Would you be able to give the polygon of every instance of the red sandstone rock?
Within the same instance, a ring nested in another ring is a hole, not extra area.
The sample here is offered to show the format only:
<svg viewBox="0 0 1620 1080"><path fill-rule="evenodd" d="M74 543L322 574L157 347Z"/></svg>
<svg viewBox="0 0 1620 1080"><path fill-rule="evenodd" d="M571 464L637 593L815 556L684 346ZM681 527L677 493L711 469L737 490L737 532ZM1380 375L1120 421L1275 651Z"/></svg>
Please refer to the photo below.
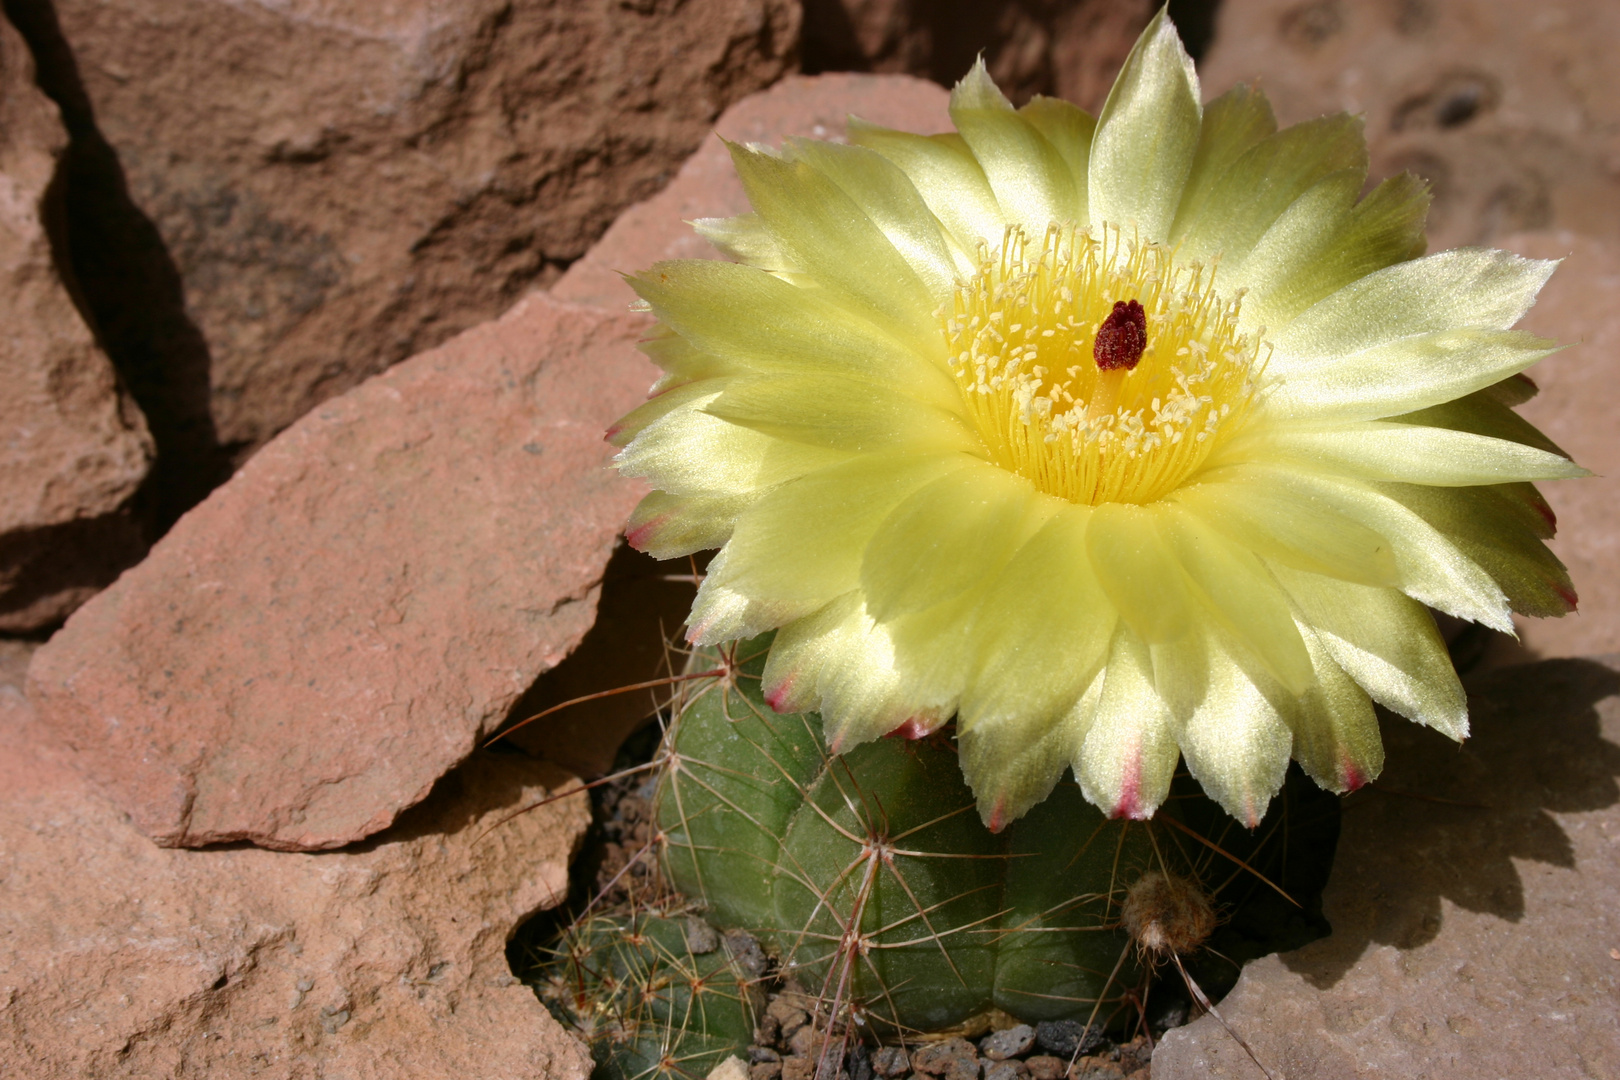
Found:
<svg viewBox="0 0 1620 1080"><path fill-rule="evenodd" d="M1374 177L1410 170L1435 184L1436 197L1430 221L1431 249L1496 241L1525 229L1566 229L1620 243L1620 89L1613 74L1613 43L1620 38L1620 7L1608 0L1564 0L1529 5L1511 0L1405 0L1371 3L1348 0L1226 0L1220 5L1215 43L1199 67L1206 95L1214 95L1241 81L1258 81L1268 92L1283 123L1341 110L1365 114Z"/></svg>
<svg viewBox="0 0 1620 1080"><path fill-rule="evenodd" d="M675 179L653 198L627 209L594 247L551 288L552 296L621 310L636 298L618 275L640 270L658 260L721 257L688 223L696 218L730 216L746 212L749 206L722 139L778 145L789 136L841 139L850 114L876 124L927 133L951 130L946 90L917 78L892 75L831 74L789 77L766 91L750 96L730 108L718 121L715 132L681 168Z"/></svg>
<svg viewBox="0 0 1620 1080"><path fill-rule="evenodd" d="M557 769L512 755L479 755L441 781L432 796L371 843L338 853L280 853L248 848L195 852L156 849L74 771L13 689L0 687L0 1075L35 1080L235 1080L296 1080L340 1076L356 1080L452 1080L474 1075L522 1080L586 1080L590 1057L511 974L504 948L515 924L566 893L568 861L590 817L582 792L500 824L503 817L574 781Z"/></svg>
<svg viewBox="0 0 1620 1080"><path fill-rule="evenodd" d="M8 24L0 23L0 327L0 536L0 632L27 632L56 623L140 556L145 544L126 505L148 472L153 447L142 416L119 388L113 369L83 321L55 267L44 220L51 211L48 192L67 139L55 106L34 86L33 65L25 45Z"/></svg>
<svg viewBox="0 0 1620 1080"><path fill-rule="evenodd" d="M948 86L964 75L981 52L996 82L1019 103L1035 93L1056 94L1094 111L1100 108L1114 77L1157 5L1148 0L1059 0L1055 2L986 4L975 0L938 0L925 4L896 0L805 0L803 59L807 70L850 70L921 75Z"/></svg>
<svg viewBox="0 0 1620 1080"><path fill-rule="evenodd" d="M284 850L343 846L386 827L489 734L539 673L560 661L592 625L603 566L640 491L610 472L604 427L639 401L657 372L633 347L640 321L558 302L536 293L501 318L397 367L315 411L275 440L171 531L145 561L86 606L32 659L28 693L43 720L76 751L75 759L137 827L164 845L196 846L240 839Z"/></svg>
<svg viewBox="0 0 1620 1080"><path fill-rule="evenodd" d="M60 0L54 5L96 122L117 152L136 204L153 220L184 281L186 305L212 356L213 417L221 444L254 448L316 404L405 358L499 314L527 289L585 251L622 207L657 190L706 135L723 107L787 71L796 46L800 11L794 0L428 0L332 0L242 4L229 0Z"/></svg>
<svg viewBox="0 0 1620 1080"><path fill-rule="evenodd" d="M1251 962L1219 1009L1273 1074L1295 1080L1370 1080L1375 1077L1425 1077L1436 1080L1514 1077L1561 1080L1620 1075L1620 974L1615 899L1620 893L1620 786L1620 656L1596 660L1559 660L1490 671L1468 681L1475 734L1461 749L1435 733L1398 720L1384 728L1389 762L1378 782L1347 798L1333 874L1322 901L1333 935L1293 952ZM1152 1057L1153 1080L1259 1076L1244 1052L1211 1017L1165 1034Z"/></svg>

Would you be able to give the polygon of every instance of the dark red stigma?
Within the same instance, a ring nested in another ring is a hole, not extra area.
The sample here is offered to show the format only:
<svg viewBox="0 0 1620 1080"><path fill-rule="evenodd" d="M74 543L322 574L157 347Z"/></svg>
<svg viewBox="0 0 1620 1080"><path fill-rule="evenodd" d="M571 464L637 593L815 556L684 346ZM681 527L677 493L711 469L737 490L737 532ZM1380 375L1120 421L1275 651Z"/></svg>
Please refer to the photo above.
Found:
<svg viewBox="0 0 1620 1080"><path fill-rule="evenodd" d="M1136 299L1128 301L1116 301L1111 312L1098 328L1093 349L1095 362L1100 370L1109 371L1121 368L1132 370L1141 359L1147 344L1145 311Z"/></svg>

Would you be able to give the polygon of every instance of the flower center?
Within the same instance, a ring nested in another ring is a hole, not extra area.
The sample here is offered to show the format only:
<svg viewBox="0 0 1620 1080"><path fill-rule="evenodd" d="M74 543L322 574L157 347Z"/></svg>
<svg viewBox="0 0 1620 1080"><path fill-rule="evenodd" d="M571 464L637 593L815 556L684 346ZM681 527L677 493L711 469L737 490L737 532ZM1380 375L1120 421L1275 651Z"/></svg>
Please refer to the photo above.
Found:
<svg viewBox="0 0 1620 1080"><path fill-rule="evenodd" d="M1037 248L1014 226L996 254L981 248L979 271L958 287L950 309L939 312L953 374L992 460L1051 494L1081 504L1153 502L1176 488L1204 461L1219 437L1237 426L1253 401L1261 343L1237 332L1238 300L1223 301L1214 294L1206 267L1176 264L1166 246L1125 239L1110 226L1099 239L1070 227L1051 225Z"/></svg>

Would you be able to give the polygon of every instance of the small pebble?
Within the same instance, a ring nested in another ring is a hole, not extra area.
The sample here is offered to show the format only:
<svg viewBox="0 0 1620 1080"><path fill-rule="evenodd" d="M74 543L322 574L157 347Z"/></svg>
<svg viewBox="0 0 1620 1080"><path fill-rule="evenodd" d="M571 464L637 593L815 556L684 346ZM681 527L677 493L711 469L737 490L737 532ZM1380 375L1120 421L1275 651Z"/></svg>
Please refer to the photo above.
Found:
<svg viewBox="0 0 1620 1080"><path fill-rule="evenodd" d="M1103 1057L1087 1057L1079 1059L1069 1074L1071 1080L1124 1080L1125 1073L1118 1063Z"/></svg>
<svg viewBox="0 0 1620 1080"><path fill-rule="evenodd" d="M909 1058L904 1048L896 1046L883 1046L874 1051L871 1056L872 1066L877 1075L886 1078L900 1077L910 1069Z"/></svg>
<svg viewBox="0 0 1620 1080"><path fill-rule="evenodd" d="M1024 1055L1034 1046L1036 1038L1035 1028L1021 1024L1003 1030L994 1032L981 1040L979 1045L982 1055L992 1061L1002 1061ZM986 1072L987 1080L990 1075Z"/></svg>
<svg viewBox="0 0 1620 1080"><path fill-rule="evenodd" d="M765 1046L756 1045L749 1048L750 1064L756 1064L772 1062L779 1063L781 1059L780 1054L775 1050Z"/></svg>
<svg viewBox="0 0 1620 1080"><path fill-rule="evenodd" d="M1053 1055L1071 1060L1079 1054L1086 1054L1104 1042L1104 1034L1099 1026L1088 1027L1075 1019L1074 1020L1044 1021L1037 1024L1035 1030L1036 1041L1042 1049Z"/></svg>
<svg viewBox="0 0 1620 1080"><path fill-rule="evenodd" d="M767 1008L767 1017L775 1019L778 1024L781 1038L789 1038L809 1022L809 1015L803 1010L790 1003L783 998L778 998L770 1002Z"/></svg>
<svg viewBox="0 0 1620 1080"><path fill-rule="evenodd" d="M1049 1055L1036 1055L1028 1058L1025 1062L1031 1080L1061 1080L1067 1070L1067 1060Z"/></svg>
<svg viewBox="0 0 1620 1080"><path fill-rule="evenodd" d="M797 1056L806 1057L819 1055L820 1046L822 1042L821 1034L813 1025L806 1023L795 1030L788 1039L788 1047L791 1053Z"/></svg>
<svg viewBox="0 0 1620 1080"><path fill-rule="evenodd" d="M812 1080L815 1067L815 1062L811 1059L804 1057L790 1057L785 1059L780 1063L781 1069L780 1076L782 1080Z"/></svg>
<svg viewBox="0 0 1620 1080"><path fill-rule="evenodd" d="M695 955L703 955L714 952L719 947L720 939L718 931L702 919L695 916L688 916L685 921L685 933L687 948Z"/></svg>
<svg viewBox="0 0 1620 1080"><path fill-rule="evenodd" d="M779 1061L765 1061L751 1064L748 1071L749 1080L779 1080L783 1073L783 1064Z"/></svg>
<svg viewBox="0 0 1620 1080"><path fill-rule="evenodd" d="M992 1060L985 1063L983 1069L983 1080L1026 1080L1028 1073L1027 1067L1024 1062L1016 1060Z"/></svg>
<svg viewBox="0 0 1620 1080"><path fill-rule="evenodd" d="M980 1072L976 1048L966 1040L958 1037L953 1037L945 1040L920 1047L911 1054L912 1067L918 1072L950 1080L978 1080Z"/></svg>

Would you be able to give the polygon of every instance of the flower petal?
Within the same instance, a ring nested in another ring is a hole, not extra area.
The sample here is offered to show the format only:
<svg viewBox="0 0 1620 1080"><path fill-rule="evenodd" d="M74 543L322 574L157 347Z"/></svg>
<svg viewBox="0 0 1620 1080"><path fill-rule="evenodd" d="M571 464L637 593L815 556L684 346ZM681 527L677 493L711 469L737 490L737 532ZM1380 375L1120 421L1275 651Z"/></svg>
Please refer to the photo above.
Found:
<svg viewBox="0 0 1620 1080"><path fill-rule="evenodd" d="M1231 542L1196 516L1170 504L1159 519L1171 550L1194 586L1195 592L1226 630L1252 649L1270 673L1293 695L1303 694L1314 685L1314 673L1308 654L1296 628L1282 590L1256 556Z"/></svg>
<svg viewBox="0 0 1620 1080"><path fill-rule="evenodd" d="M1331 358L1367 350L1409 336L1467 327L1504 330L1513 326L1533 304L1537 293L1556 266L1556 262L1526 259L1503 251L1479 248L1461 248L1394 265L1361 278L1322 299L1270 337L1279 358Z"/></svg>
<svg viewBox="0 0 1620 1080"><path fill-rule="evenodd" d="M1184 635L1192 625L1193 609L1187 581L1157 528L1158 507L1106 502L1094 508L1086 537L1086 547L1094 572L1106 595L1136 636L1148 644L1158 644Z"/></svg>
<svg viewBox="0 0 1620 1080"><path fill-rule="evenodd" d="M1384 755L1378 722L1367 694L1342 670L1303 615L1298 626L1315 668L1317 686L1292 709L1285 709L1282 715L1293 731L1292 755L1319 786L1339 794L1353 791L1376 778L1382 770Z"/></svg>
<svg viewBox="0 0 1620 1080"><path fill-rule="evenodd" d="M1078 199L1067 163L1036 127L1016 111L990 80L981 57L953 91L950 108L953 122L983 169L1004 215L1033 232L1041 232L1049 222L1077 221Z"/></svg>
<svg viewBox="0 0 1620 1080"><path fill-rule="evenodd" d="M1117 617L1086 556L1086 535L1091 509L1067 503L1019 549L991 586L969 632L976 647L959 718L964 731L992 725L1007 739L1023 739L1067 709L1105 660Z"/></svg>
<svg viewBox="0 0 1620 1080"><path fill-rule="evenodd" d="M1111 817L1150 818L1167 796L1179 756L1174 720L1155 688L1149 647L1123 624L1115 631L1095 712L1073 766L1084 796Z"/></svg>
<svg viewBox="0 0 1620 1080"><path fill-rule="evenodd" d="M1314 503L1386 538L1396 566L1396 585L1408 595L1446 613L1479 622L1505 632L1512 632L1512 621L1506 597L1489 575L1419 516L1370 487L1345 478L1287 468L1254 465L1220 473L1271 486L1279 494L1303 504Z"/></svg>
<svg viewBox="0 0 1620 1080"><path fill-rule="evenodd" d="M1190 232L1201 225L1205 207L1217 184L1234 162L1256 143L1275 133L1277 125L1269 102L1262 91L1241 83L1207 104L1203 109L1200 134L1192 165L1178 207L1170 238L1171 243L1179 243Z"/></svg>
<svg viewBox="0 0 1620 1080"><path fill-rule="evenodd" d="M1202 114L1196 71L1164 9L1160 10L1138 39L1106 101L1092 145L1087 182L1090 223L1098 235L1106 223L1129 230L1134 223L1144 239L1167 241L1198 146Z"/></svg>
<svg viewBox="0 0 1620 1080"><path fill-rule="evenodd" d="M631 547L659 559L674 558L721 546L730 538L737 517L752 501L752 495L678 496L662 491L653 491L643 498L632 513L624 533Z"/></svg>
<svg viewBox="0 0 1620 1080"><path fill-rule="evenodd" d="M1080 108L1060 99L1037 95L1018 111L1055 149L1067 167L1076 197L1071 220L1082 224L1089 221L1087 190L1090 152L1096 128L1096 119Z"/></svg>
<svg viewBox="0 0 1620 1080"><path fill-rule="evenodd" d="M753 207L771 231L787 258L850 310L859 312L876 324L910 337L937 333L932 313L941 299L932 292L873 221L833 181L804 162L787 161L773 155L732 144L733 162Z"/></svg>
<svg viewBox="0 0 1620 1080"><path fill-rule="evenodd" d="M860 452L888 449L905 449L921 453L980 452L982 443L960 416L917 401L903 393L837 377L776 374L727 380L722 394L702 407L709 414L785 440L836 450Z"/></svg>
<svg viewBox="0 0 1620 1080"><path fill-rule="evenodd" d="M869 610L880 621L923 610L953 598L996 571L1025 536L1040 524L1032 519L1052 512L1055 501L1038 495L1029 482L988 463L976 462L930 481L895 507L873 534L862 560L860 580Z"/></svg>
<svg viewBox="0 0 1620 1080"><path fill-rule="evenodd" d="M1378 704L1459 741L1468 734L1466 696L1432 617L1421 605L1393 590L1367 587L1276 566L1272 567L1335 662Z"/></svg>
<svg viewBox="0 0 1620 1080"><path fill-rule="evenodd" d="M759 269L710 260L693 260L658 264L629 282L659 318L699 349L750 370L765 373L828 374L905 387L915 396L942 406L959 400L959 393L946 370L943 341L937 326L917 345L905 345L870 322Z"/></svg>
<svg viewBox="0 0 1620 1080"><path fill-rule="evenodd" d="M1247 827L1255 828L1284 780L1294 737L1273 698L1288 702L1288 696L1273 683L1269 697L1258 680L1245 669L1218 634L1205 634L1202 661L1206 690L1203 698L1193 709L1179 735L1180 750L1190 772L1208 795Z"/></svg>
<svg viewBox="0 0 1620 1080"><path fill-rule="evenodd" d="M1460 552L1482 567L1500 585L1516 613L1541 617L1560 617L1575 610L1576 594L1567 570L1508 501L1491 488L1437 488L1398 484L1382 484L1378 489L1414 512L1444 535Z"/></svg>
<svg viewBox="0 0 1620 1080"><path fill-rule="evenodd" d="M1203 519L1249 550L1269 559L1302 569L1372 585L1389 586L1397 584L1399 576L1392 545L1382 534L1351 518L1326 501L1307 496L1277 481L1273 470L1228 469L1208 476L1204 481L1180 488L1169 500Z"/></svg>
<svg viewBox="0 0 1620 1080"><path fill-rule="evenodd" d="M994 832L1021 817L1049 795L1079 752L1100 700L1104 678L1100 662L1086 689L1070 706L1036 725L991 722L980 727L958 727L959 760L966 780L974 793L982 822Z"/></svg>
<svg viewBox="0 0 1620 1080"><path fill-rule="evenodd" d="M626 446L647 427L676 410L684 407L688 410L701 407L712 401L733 381L729 377L683 384L654 396L619 419L606 432L604 438L610 445L621 447Z"/></svg>
<svg viewBox="0 0 1620 1080"><path fill-rule="evenodd" d="M676 495L718 495L757 492L848 458L846 453L800 444L788 443L714 417L700 410L717 396L723 387L704 383L705 390L644 427L614 460L622 477L646 477L652 485Z"/></svg>
<svg viewBox="0 0 1620 1080"><path fill-rule="evenodd" d="M1258 239L1246 255L1221 262L1216 273L1217 287L1246 289L1240 313L1240 329L1257 334L1270 324L1266 299L1311 265L1332 236L1344 228L1366 177L1362 168L1337 170L1322 177L1290 203Z"/></svg>
<svg viewBox="0 0 1620 1080"><path fill-rule="evenodd" d="M1283 376L1266 403L1268 409L1286 417L1309 417L1315 420L1365 420L1386 417L1440 404L1488 387L1520 371L1558 349L1556 344L1520 331L1453 329L1406 337L1353 354L1312 362L1274 364L1271 370Z"/></svg>
<svg viewBox="0 0 1620 1080"><path fill-rule="evenodd" d="M981 240L993 247L999 244L1007 222L982 168L959 136L921 136L873 126L851 118L848 135L853 144L871 148L898 166L910 179L928 205L963 250L974 253Z"/></svg>
<svg viewBox="0 0 1620 1080"><path fill-rule="evenodd" d="M816 607L858 587L863 556L871 536L894 508L920 487L969 463L962 455L865 454L799 478L764 495L740 517L725 550L725 572L718 577L725 586L750 595L778 600L814 601ZM712 566L704 585L717 576Z"/></svg>
<svg viewBox="0 0 1620 1080"><path fill-rule="evenodd" d="M697 592L688 621L687 641L696 645L712 645L755 636L803 617L815 611L821 605L815 600L763 598L732 587L727 578L727 551L723 548L708 564L704 579Z"/></svg>
<svg viewBox="0 0 1620 1080"><path fill-rule="evenodd" d="M799 268L794 265L758 214L750 212L728 218L701 218L691 222L693 229L719 251L734 261L765 270L774 274L797 272Z"/></svg>
<svg viewBox="0 0 1620 1080"><path fill-rule="evenodd" d="M1560 455L1515 442L1446 429L1387 421L1370 421L1325 428L1271 428L1252 440L1240 437L1222 448L1224 460L1304 461L1317 468L1370 479L1445 486L1460 486L1587 476L1591 473Z"/></svg>
<svg viewBox="0 0 1620 1080"><path fill-rule="evenodd" d="M1213 186L1201 215L1182 241L1186 257L1198 259L1220 254L1223 267L1240 262L1284 211L1322 178L1345 169L1365 173L1367 158L1360 120L1341 114L1297 124L1260 140L1238 157Z"/></svg>
<svg viewBox="0 0 1620 1080"><path fill-rule="evenodd" d="M1502 403L1490 387L1443 403L1389 417L1389 422L1435 427L1500 440L1535 449L1567 460L1570 455L1510 407Z"/></svg>
<svg viewBox="0 0 1620 1080"><path fill-rule="evenodd" d="M806 161L840 187L868 216L935 295L942 298L949 296L958 275L972 270L971 252L963 251L948 241L939 223L909 178L893 163L869 148L796 138L789 143L794 157Z"/></svg>
<svg viewBox="0 0 1620 1080"><path fill-rule="evenodd" d="M1427 183L1409 173L1386 179L1351 209L1338 230L1322 238L1319 246L1307 257L1299 258L1288 275L1275 275L1263 288L1245 280L1251 291L1244 301L1244 313L1255 324L1279 330L1316 302L1356 280L1398 262L1422 255L1424 244L1424 225L1431 198ZM1255 275L1265 272L1256 267Z"/></svg>
<svg viewBox="0 0 1620 1080"><path fill-rule="evenodd" d="M893 645L886 630L870 617L857 590L839 597L815 613L783 627L775 639L762 677L766 700L776 712L821 711L830 748L837 753L893 730L911 717L900 699Z"/></svg>

